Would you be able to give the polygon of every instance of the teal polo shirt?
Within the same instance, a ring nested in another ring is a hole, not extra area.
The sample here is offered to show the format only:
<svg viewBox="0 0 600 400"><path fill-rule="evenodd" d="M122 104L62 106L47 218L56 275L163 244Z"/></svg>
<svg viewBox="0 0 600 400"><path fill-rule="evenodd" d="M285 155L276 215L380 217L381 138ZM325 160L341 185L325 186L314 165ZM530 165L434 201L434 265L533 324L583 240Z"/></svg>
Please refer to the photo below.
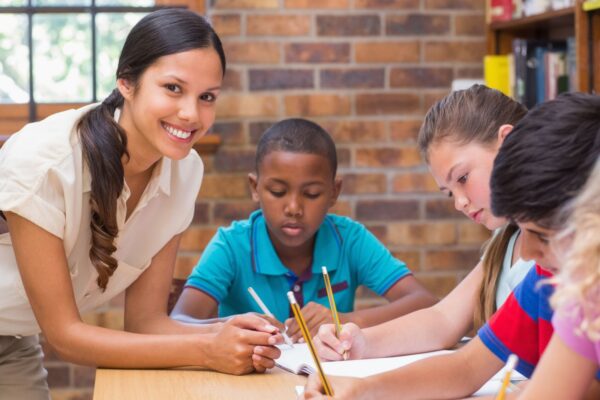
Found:
<svg viewBox="0 0 600 400"><path fill-rule="evenodd" d="M321 270L322 265L327 267L338 312L353 312L356 288L362 284L382 296L397 282L411 273L404 263L393 257L384 245L361 224L346 217L328 214L316 234L312 266L299 276L282 264L271 242L263 212L259 210L252 213L247 220L233 222L229 227L219 229L206 248L186 283L186 287L197 289L214 298L219 305L217 314L222 317L249 312L263 313L246 289L251 286L278 320L283 321L292 316L286 293L292 290L301 306L313 301L329 307Z"/></svg>

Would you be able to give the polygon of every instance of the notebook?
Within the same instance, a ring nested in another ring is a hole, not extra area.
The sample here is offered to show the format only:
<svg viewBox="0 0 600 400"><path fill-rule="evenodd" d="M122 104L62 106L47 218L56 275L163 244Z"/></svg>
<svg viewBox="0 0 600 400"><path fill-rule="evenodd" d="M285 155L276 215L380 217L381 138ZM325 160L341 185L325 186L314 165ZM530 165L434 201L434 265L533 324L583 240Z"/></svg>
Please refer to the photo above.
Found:
<svg viewBox="0 0 600 400"><path fill-rule="evenodd" d="M425 353L394 357L328 362L323 362L322 365L325 375L353 377L358 377L360 378L381 373L407 365L413 362L433 356L452 353L451 349ZM281 357L276 360L276 365L280 368L296 374L312 374L316 372L307 344L295 344L292 349L287 346L280 346L281 353ZM495 395L501 385L501 381L505 375L503 369L495 375L475 393L475 396ZM527 379L522 375L516 371L513 371L511 378L511 382L521 381Z"/></svg>

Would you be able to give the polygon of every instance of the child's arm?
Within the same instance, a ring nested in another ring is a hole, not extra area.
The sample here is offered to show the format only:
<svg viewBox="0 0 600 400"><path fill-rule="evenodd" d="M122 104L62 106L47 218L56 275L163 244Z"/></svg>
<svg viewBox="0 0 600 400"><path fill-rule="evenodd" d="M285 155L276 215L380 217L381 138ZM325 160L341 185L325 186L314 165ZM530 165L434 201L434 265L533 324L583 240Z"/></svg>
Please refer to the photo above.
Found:
<svg viewBox="0 0 600 400"><path fill-rule="evenodd" d="M175 319L179 317L190 317L194 319L205 319L217 317L218 311L218 304L215 299L202 291L194 288L185 287L182 292L171 313L171 317Z"/></svg>
<svg viewBox="0 0 600 400"><path fill-rule="evenodd" d="M456 288L438 303L431 307L413 312L409 314L372 327L361 330L356 325L348 324L343 327L342 337L350 351L351 358L366 358L381 357L431 351L450 347L456 344L472 327L474 310L477 299L477 292L481 284L483 274L481 264L478 264ZM341 342L335 337L332 325L323 325L315 341L317 348L321 356L330 360L341 360L342 352Z"/></svg>
<svg viewBox="0 0 600 400"><path fill-rule="evenodd" d="M554 334L537 367L531 380L517 399L534 399L576 399L583 398L589 390L597 390L597 386L593 380L598 367L595 363L572 350L565 344L559 336ZM594 395L598 395L597 391Z"/></svg>
<svg viewBox="0 0 600 400"><path fill-rule="evenodd" d="M502 368L503 364L479 339L475 338L461 349L451 354L432 357L419 361L395 370L361 379L345 379L338 382L335 378L331 379L335 398L342 394L352 394L352 399L375 399L386 398L419 399L453 399L468 396L480 388L491 376ZM314 377L307 385L305 399L318 398L318 392L321 392L320 383Z"/></svg>

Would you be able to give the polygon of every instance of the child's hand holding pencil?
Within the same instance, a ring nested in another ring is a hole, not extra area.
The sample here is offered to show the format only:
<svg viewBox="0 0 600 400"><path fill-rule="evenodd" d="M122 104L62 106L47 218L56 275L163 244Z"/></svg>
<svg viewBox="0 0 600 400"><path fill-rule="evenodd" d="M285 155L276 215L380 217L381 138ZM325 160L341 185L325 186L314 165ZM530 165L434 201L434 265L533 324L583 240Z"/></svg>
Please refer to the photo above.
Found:
<svg viewBox="0 0 600 400"><path fill-rule="evenodd" d="M320 327L324 324L329 324L333 323L332 314L330 309L322 305L315 302L308 302L301 310L306 319L307 326L312 337L316 335ZM297 342L302 336L300 329L294 318L290 318L285 321L287 332L294 342Z"/></svg>
<svg viewBox="0 0 600 400"><path fill-rule="evenodd" d="M330 324L322 325L314 339L315 346L320 357L325 361L342 361L344 353L348 354L347 359L363 359L366 352L366 339L362 330L355 323L349 323L341 326L341 331L338 338L336 332L336 328L334 324Z"/></svg>

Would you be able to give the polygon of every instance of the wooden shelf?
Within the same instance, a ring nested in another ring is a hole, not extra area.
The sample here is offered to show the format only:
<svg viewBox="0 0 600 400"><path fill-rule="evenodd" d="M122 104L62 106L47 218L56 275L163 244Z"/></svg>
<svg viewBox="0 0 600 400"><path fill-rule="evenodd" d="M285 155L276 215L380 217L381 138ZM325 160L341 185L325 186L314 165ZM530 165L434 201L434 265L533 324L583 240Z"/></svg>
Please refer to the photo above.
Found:
<svg viewBox="0 0 600 400"><path fill-rule="evenodd" d="M508 31L541 28L545 28L557 26L573 25L573 21L575 10L573 6L562 9L551 11L527 17L506 21L493 22L489 24L489 28L493 31L499 30Z"/></svg>

